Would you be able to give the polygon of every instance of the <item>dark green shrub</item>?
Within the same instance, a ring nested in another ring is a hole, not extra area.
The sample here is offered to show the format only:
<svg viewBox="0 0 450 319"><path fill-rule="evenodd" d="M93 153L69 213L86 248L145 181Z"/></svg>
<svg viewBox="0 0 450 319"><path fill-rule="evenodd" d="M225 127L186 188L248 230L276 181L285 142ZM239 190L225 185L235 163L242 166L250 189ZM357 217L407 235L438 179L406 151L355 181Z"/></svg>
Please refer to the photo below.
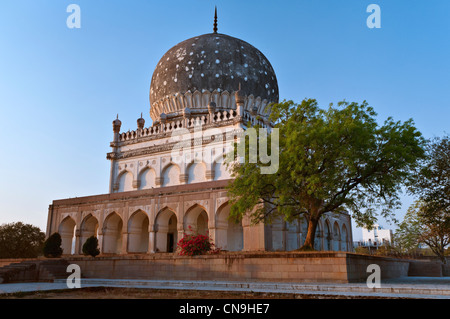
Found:
<svg viewBox="0 0 450 319"><path fill-rule="evenodd" d="M50 258L54 258L61 257L63 250L61 247L62 240L60 234L56 232L49 236L49 238L44 242L43 253L45 257Z"/></svg>
<svg viewBox="0 0 450 319"><path fill-rule="evenodd" d="M83 245L82 250L83 254L85 255L89 255L93 257L99 255L100 251L98 247L98 239L94 236L90 236Z"/></svg>

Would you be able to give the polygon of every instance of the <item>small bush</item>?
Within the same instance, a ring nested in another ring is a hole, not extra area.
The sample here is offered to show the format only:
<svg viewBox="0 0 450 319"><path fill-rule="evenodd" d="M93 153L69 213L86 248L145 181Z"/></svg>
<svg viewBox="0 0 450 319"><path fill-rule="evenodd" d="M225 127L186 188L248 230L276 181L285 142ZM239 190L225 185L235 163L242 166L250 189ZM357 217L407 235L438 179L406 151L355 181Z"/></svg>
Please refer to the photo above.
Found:
<svg viewBox="0 0 450 319"><path fill-rule="evenodd" d="M365 247L356 247L355 249L355 253L360 254L364 254L369 255L370 253L369 249Z"/></svg>
<svg viewBox="0 0 450 319"><path fill-rule="evenodd" d="M48 258L54 258L61 257L63 250L61 247L62 240L60 234L56 232L57 233L54 233L44 242L43 251L44 256Z"/></svg>
<svg viewBox="0 0 450 319"><path fill-rule="evenodd" d="M189 230L193 233L189 234L184 234L183 238L179 240L177 244L178 250L179 255L183 255L190 256L207 254L207 253L211 254L215 254L220 252L220 248L214 248L214 244L211 242L209 237L205 235L199 234L196 232L192 232L191 226L189 226Z"/></svg>
<svg viewBox="0 0 450 319"><path fill-rule="evenodd" d="M84 255L89 255L93 257L94 257L100 254L100 251L98 247L98 239L94 236L90 236L83 245L82 250L82 251Z"/></svg>

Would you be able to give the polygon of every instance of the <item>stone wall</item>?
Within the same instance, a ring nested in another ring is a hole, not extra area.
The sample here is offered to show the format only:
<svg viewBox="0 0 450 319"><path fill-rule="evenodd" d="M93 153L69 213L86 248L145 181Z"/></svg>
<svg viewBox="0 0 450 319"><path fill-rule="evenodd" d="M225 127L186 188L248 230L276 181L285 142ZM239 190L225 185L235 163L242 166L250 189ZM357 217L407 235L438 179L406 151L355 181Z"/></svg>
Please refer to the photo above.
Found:
<svg viewBox="0 0 450 319"><path fill-rule="evenodd" d="M409 268L410 260L390 258L389 257L371 256L348 253L346 257L348 277L349 282L353 282L364 281L373 272L367 272L368 266L371 265L379 265L381 272L381 280L385 279L396 278L404 276L408 276L408 272Z"/></svg>
<svg viewBox="0 0 450 319"><path fill-rule="evenodd" d="M90 278L172 280L258 281L301 282L331 282L344 283L365 281L370 273L365 272L368 264L380 264L382 279L403 276L407 276L409 261L398 260L392 258L374 257L342 252L280 253L271 252L260 253L245 253L212 255L189 257L178 256L171 254L135 255L112 257L69 257L65 259L70 263L79 264L83 276Z"/></svg>
<svg viewBox="0 0 450 319"><path fill-rule="evenodd" d="M0 259L0 267L6 266L15 263L20 263L20 262L29 260L31 261L36 259L34 258L8 258L6 259Z"/></svg>
<svg viewBox="0 0 450 319"><path fill-rule="evenodd" d="M444 268L441 262L439 261L420 260L410 261L410 268L409 266L408 276L432 277L442 277L443 275L443 268Z"/></svg>

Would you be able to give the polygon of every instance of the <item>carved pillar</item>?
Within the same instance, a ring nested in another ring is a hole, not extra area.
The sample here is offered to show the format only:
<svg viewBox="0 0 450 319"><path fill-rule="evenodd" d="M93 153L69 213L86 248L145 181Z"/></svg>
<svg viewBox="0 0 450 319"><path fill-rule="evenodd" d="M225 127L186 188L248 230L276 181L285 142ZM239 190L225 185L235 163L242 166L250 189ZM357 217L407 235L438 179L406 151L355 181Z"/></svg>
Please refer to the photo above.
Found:
<svg viewBox="0 0 450 319"><path fill-rule="evenodd" d="M100 226L99 224L98 233L98 246L100 251L100 255L103 251L103 234Z"/></svg>
<svg viewBox="0 0 450 319"><path fill-rule="evenodd" d="M188 175L186 174L180 174L179 176L179 180L181 184L187 184L188 182Z"/></svg>
<svg viewBox="0 0 450 319"><path fill-rule="evenodd" d="M128 232L124 231L126 232L122 232L122 245L121 249L120 254L127 254L128 252Z"/></svg>
<svg viewBox="0 0 450 319"><path fill-rule="evenodd" d="M155 242L156 236L156 232L153 230L152 229L149 233L149 238L148 253L155 253L156 251L156 240Z"/></svg>
<svg viewBox="0 0 450 319"><path fill-rule="evenodd" d="M81 243L80 240L81 235L81 231L80 229L76 229L75 234L75 247L74 254L76 255L81 254L82 247L80 246L84 244L85 243Z"/></svg>
<svg viewBox="0 0 450 319"><path fill-rule="evenodd" d="M214 169L210 169L212 170L207 170L206 173L206 179L210 181L212 181L214 179L215 173Z"/></svg>
<svg viewBox="0 0 450 319"><path fill-rule="evenodd" d="M239 87L238 91L235 92L235 97L236 105L237 117L239 118L243 118L244 114L245 95L244 94L241 90L241 86L239 83Z"/></svg>
<svg viewBox="0 0 450 319"><path fill-rule="evenodd" d="M155 184L157 187L161 187L163 185L164 179L163 177L156 177L155 180Z"/></svg>
<svg viewBox="0 0 450 319"><path fill-rule="evenodd" d="M213 123L214 119L214 115L216 108L216 103L212 101L210 103L209 101L208 108L209 115L208 119L208 123Z"/></svg>

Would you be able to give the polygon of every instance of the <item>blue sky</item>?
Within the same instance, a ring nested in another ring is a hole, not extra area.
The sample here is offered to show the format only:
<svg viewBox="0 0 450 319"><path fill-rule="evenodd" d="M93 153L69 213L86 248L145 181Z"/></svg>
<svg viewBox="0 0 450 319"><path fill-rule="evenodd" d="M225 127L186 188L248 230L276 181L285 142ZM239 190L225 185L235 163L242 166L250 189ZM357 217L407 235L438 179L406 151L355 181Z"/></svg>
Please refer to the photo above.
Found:
<svg viewBox="0 0 450 319"><path fill-rule="evenodd" d="M424 1L302 0L288 1L248 0L244 1L226 0L159 1L143 0L124 1L88 0L1 0L0 5L0 120L2 135L0 166L0 223L19 221L33 224L45 231L48 206L55 199L107 193L110 165L106 158L112 136L112 121L119 112L123 130L134 129L141 112L150 126L148 95L151 77L157 62L168 49L185 39L212 31L214 4L219 8L219 32L243 39L261 50L271 62L277 75L281 99L290 99L299 102L304 98L316 98L323 107L343 99L360 102L367 100L377 111L380 123L389 116L402 121L412 118L425 137L441 136L449 132L450 100L450 0ZM70 29L66 27L67 7L71 2L81 7L81 29ZM373 2L381 7L381 29L368 29L366 7ZM405 195L403 209L396 213L401 220L412 199ZM354 239L360 238L360 230L354 229Z"/></svg>

